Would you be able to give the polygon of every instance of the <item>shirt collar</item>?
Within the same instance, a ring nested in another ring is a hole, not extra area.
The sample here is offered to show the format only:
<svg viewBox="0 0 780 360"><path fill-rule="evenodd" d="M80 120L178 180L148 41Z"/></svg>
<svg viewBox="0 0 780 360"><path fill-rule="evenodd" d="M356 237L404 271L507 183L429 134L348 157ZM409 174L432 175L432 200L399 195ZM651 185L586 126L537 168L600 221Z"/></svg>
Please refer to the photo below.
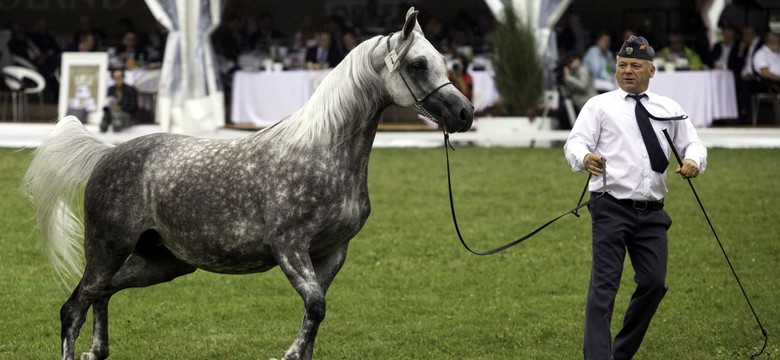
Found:
<svg viewBox="0 0 780 360"><path fill-rule="evenodd" d="M634 95L625 91L621 88L618 87L617 92L620 97L625 100L628 96L629 95ZM647 90L646 91L637 95L644 95L649 99L653 96L651 92Z"/></svg>

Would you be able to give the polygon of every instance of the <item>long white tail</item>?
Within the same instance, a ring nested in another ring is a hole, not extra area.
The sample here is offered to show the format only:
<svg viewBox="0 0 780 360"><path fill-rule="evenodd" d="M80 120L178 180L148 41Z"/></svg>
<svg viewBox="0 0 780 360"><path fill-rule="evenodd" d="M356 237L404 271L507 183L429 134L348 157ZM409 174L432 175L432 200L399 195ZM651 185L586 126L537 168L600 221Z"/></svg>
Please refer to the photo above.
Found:
<svg viewBox="0 0 780 360"><path fill-rule="evenodd" d="M53 130L35 152L22 184L23 191L30 199L34 206L38 225L42 232L44 247L49 260L60 279L65 282L80 276L83 270L83 221L74 211L75 202L100 159L113 149L112 145L102 143L73 116L67 116L59 121Z"/></svg>

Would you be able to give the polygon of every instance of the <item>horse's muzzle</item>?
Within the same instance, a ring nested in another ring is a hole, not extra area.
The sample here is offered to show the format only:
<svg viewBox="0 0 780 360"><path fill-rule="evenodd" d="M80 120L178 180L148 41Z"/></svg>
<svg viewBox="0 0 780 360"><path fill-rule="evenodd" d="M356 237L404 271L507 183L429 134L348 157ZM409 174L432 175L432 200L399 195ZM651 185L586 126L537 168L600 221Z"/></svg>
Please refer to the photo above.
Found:
<svg viewBox="0 0 780 360"><path fill-rule="evenodd" d="M453 87L451 91L442 91L429 97L424 104L425 108L440 121L440 125L448 132L464 132L469 130L473 122L474 112L474 108L470 101L459 91Z"/></svg>

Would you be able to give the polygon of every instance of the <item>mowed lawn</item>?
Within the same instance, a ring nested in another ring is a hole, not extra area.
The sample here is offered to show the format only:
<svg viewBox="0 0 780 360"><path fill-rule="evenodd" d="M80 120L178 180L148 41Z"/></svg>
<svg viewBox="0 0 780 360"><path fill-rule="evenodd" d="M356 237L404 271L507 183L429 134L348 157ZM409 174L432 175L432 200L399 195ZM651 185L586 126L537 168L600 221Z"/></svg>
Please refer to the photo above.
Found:
<svg viewBox="0 0 780 360"><path fill-rule="evenodd" d="M477 257L466 252L459 243L450 220L443 149L378 149L373 152L368 175L373 212L362 232L352 241L346 263L328 293L328 315L320 329L314 356L320 359L580 359L584 305L590 269L590 219L586 210L581 218L566 217L523 244L491 257ZM229 276L200 272L151 288L125 290L113 297L110 307L111 359L264 359L280 356L297 334L303 303L277 268L263 274ZM675 221L670 231L669 288L636 359L746 359L764 343L759 330L685 180L670 175L667 209ZM708 172L693 181L734 265L771 337L764 359L780 356L780 220L780 150L740 150L710 149ZM481 251L512 240L575 205L586 176L571 172L560 149L509 149L459 148L452 154L455 198L462 232L472 247ZM59 357L59 308L71 292L59 286L46 262L29 205L17 191L30 151L1 149L0 160L0 359L53 359ZM628 259L612 325L616 333L634 285ZM91 317L83 327L77 351L88 350L91 337Z"/></svg>

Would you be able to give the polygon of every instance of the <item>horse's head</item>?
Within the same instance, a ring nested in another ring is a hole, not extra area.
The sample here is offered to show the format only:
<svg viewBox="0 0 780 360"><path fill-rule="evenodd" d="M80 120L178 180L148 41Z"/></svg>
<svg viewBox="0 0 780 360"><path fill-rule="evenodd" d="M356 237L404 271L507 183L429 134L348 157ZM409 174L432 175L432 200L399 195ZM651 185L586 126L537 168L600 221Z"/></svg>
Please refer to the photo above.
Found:
<svg viewBox="0 0 780 360"><path fill-rule="evenodd" d="M406 108L412 109L438 123L448 132L459 132L466 131L471 127L474 112L472 103L448 80L445 59L426 39L417 21L417 13L412 6L407 13L403 30L380 40L384 42L376 47L373 61L376 67L381 69L385 90L394 104Z"/></svg>

